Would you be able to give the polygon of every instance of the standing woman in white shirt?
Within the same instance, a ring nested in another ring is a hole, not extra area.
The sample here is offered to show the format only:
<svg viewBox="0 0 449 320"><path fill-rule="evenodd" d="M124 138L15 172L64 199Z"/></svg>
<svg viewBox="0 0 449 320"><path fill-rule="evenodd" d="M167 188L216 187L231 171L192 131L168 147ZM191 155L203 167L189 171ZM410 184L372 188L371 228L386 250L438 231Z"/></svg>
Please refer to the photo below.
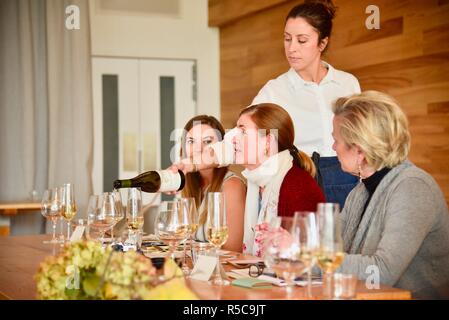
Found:
<svg viewBox="0 0 449 320"><path fill-rule="evenodd" d="M338 160L332 146L332 121L333 117L332 104L338 98L361 92L357 78L350 74L336 69L321 59L328 45L332 29L332 22L336 9L331 1L307 1L293 8L287 16L284 31L284 44L286 57L290 66L289 70L275 79L268 81L253 100L252 105L263 103L276 103L288 111L295 124L295 145L301 150L311 156L318 168L318 182L322 187L328 202L337 202L343 207L346 197L358 181L355 177L342 171Z"/></svg>

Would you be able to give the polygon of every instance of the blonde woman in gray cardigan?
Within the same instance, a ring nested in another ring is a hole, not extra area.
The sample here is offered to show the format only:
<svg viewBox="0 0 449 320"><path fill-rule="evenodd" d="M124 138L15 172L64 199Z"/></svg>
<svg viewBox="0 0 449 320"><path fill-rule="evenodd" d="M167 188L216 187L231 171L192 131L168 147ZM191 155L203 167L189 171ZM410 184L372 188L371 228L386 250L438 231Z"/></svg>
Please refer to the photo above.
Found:
<svg viewBox="0 0 449 320"><path fill-rule="evenodd" d="M414 298L449 298L449 217L447 205L439 187L430 175L407 160L410 147L410 135L406 116L396 102L388 95L373 90L339 99L334 104L333 134L334 140L333 147L337 154L343 170L359 177L360 183L350 192L341 215L345 256L340 272L354 274L368 283L375 284L376 278L383 284L410 290Z"/></svg>

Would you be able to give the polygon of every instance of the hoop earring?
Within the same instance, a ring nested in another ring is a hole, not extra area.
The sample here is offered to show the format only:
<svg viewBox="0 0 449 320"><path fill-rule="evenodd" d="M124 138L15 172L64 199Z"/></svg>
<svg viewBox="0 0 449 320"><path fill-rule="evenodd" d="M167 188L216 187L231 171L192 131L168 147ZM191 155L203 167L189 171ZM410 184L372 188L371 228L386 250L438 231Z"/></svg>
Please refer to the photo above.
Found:
<svg viewBox="0 0 449 320"><path fill-rule="evenodd" d="M359 183L363 182L362 181L361 170L361 166L362 165L358 164L358 169Z"/></svg>

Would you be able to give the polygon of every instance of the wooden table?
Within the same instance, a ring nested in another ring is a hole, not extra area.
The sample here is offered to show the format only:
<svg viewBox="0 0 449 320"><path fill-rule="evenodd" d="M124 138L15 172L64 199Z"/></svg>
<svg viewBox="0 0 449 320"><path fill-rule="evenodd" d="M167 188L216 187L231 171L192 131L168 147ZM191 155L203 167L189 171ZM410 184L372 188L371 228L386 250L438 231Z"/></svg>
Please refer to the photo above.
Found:
<svg viewBox="0 0 449 320"><path fill-rule="evenodd" d="M37 270L40 262L47 256L59 250L59 245L54 246L47 244L43 244L42 241L50 238L50 235L39 235L37 236L22 236L4 237L0 238L0 299L15 299L19 300L36 298L36 289L33 277ZM213 299L227 300L231 299L246 300L287 299L285 288L281 287L250 289L233 286L214 286L204 282L193 280L187 280L187 285L197 294L200 299L209 300ZM376 290L370 290L365 287L363 282L359 282L357 290L357 299L410 299L411 295L409 291L383 286ZM293 299L305 299L305 288L295 287L293 294ZM319 286L314 287L314 294L318 299L322 288Z"/></svg>
<svg viewBox="0 0 449 320"><path fill-rule="evenodd" d="M0 203L0 215L5 216L9 218L20 213L20 211L40 211L41 207L41 203L25 202L18 202L16 203ZM0 237L1 235L8 236L10 233L10 229L9 225L5 226L0 226Z"/></svg>

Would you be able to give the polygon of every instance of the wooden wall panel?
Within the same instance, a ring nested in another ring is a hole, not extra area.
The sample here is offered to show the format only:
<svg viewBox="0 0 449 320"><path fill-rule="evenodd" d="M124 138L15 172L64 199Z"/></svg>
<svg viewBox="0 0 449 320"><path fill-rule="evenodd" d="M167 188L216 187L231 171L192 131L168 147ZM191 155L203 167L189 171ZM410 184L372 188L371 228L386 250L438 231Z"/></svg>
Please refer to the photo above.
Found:
<svg viewBox="0 0 449 320"><path fill-rule="evenodd" d="M338 8L329 49L324 59L336 68L350 72L358 78L363 90L378 90L391 94L399 101L409 118L412 138L411 160L434 176L449 201L449 0L334 0ZM209 23L220 27L221 91L221 114L223 123L227 129L233 126L241 109L249 104L258 91L268 80L276 77L288 69L288 65L284 57L282 37L285 17L293 6L302 2L274 0L253 1L211 0L210 5L212 16ZM365 26L365 8L372 3L380 8L381 26L380 30L368 30Z"/></svg>

